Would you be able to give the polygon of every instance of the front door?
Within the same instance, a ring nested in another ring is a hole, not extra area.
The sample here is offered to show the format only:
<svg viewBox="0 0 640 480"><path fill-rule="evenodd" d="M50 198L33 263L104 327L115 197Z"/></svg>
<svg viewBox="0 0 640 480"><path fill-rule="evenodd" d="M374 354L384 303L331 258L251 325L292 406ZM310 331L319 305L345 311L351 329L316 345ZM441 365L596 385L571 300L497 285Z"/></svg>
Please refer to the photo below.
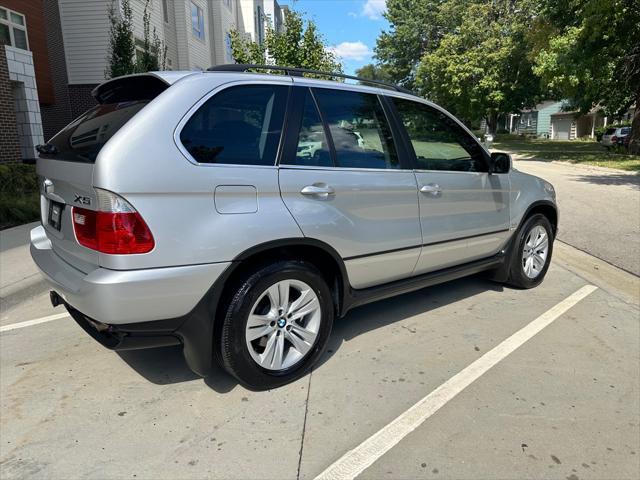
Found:
<svg viewBox="0 0 640 480"><path fill-rule="evenodd" d="M351 285L355 288L363 288L411 276L421 251L421 241L416 180L411 169L403 169L386 116L378 95L335 89L311 89L301 86L294 88L293 104L299 106L290 113L288 134L280 164L279 175L282 198L306 237L321 240L334 248L344 260Z"/></svg>
<svg viewBox="0 0 640 480"><path fill-rule="evenodd" d="M508 174L489 174L488 169L488 156L475 139L451 117L444 112L424 103L394 98L393 103L415 153L416 175L419 193L420 217L423 239L423 248L415 273L420 274L491 256L499 252L509 238L509 193L510 187Z"/></svg>

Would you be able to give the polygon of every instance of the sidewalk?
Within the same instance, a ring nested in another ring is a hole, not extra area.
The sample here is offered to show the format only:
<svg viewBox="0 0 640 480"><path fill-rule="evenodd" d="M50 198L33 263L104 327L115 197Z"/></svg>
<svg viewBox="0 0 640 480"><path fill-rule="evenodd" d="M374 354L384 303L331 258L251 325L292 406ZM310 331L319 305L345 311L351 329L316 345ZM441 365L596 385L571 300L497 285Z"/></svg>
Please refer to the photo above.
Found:
<svg viewBox="0 0 640 480"><path fill-rule="evenodd" d="M0 231L0 301L3 313L11 307L32 296L46 290L46 285L33 262L29 253L29 231L39 224L37 222L32 223Z"/></svg>

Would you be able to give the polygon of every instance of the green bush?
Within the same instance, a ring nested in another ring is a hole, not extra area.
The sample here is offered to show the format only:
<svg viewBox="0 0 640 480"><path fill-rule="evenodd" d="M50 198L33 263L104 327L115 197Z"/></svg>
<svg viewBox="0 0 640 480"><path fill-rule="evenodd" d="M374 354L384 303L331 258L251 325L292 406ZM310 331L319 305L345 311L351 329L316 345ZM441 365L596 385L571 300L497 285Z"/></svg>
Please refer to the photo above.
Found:
<svg viewBox="0 0 640 480"><path fill-rule="evenodd" d="M38 180L34 165L18 164L9 164L5 165L0 165L0 228L6 228L40 219L39 189Z"/></svg>

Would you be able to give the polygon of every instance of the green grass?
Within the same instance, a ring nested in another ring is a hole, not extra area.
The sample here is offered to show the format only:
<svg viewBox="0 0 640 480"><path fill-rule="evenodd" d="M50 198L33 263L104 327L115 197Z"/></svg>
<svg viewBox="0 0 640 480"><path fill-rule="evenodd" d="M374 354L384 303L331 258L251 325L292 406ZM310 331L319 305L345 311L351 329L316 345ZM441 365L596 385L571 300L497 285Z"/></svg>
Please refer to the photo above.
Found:
<svg viewBox="0 0 640 480"><path fill-rule="evenodd" d="M527 159L542 161L562 161L577 164L593 165L635 172L640 172L640 156L609 152L603 147L594 141L559 141L531 139L507 135L500 135L492 145L493 150L506 150L520 155Z"/></svg>

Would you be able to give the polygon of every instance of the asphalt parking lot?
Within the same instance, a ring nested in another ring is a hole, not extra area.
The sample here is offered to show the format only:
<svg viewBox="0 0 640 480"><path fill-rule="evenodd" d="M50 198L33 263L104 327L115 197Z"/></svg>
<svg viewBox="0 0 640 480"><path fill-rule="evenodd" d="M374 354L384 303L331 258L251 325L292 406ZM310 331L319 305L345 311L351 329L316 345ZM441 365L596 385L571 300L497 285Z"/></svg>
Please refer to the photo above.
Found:
<svg viewBox="0 0 640 480"><path fill-rule="evenodd" d="M475 276L359 308L336 324L326 355L312 373L295 383L269 392L248 392L221 371L205 380L190 373L177 347L117 354L102 348L67 317L49 319L62 311L52 309L44 292L3 310L0 320L0 478L266 478L385 478L550 478L567 479L638 478L640 468L640 316L637 278L559 243L554 262L543 285L531 291L507 289ZM45 322L25 325L21 322L45 318Z"/></svg>

